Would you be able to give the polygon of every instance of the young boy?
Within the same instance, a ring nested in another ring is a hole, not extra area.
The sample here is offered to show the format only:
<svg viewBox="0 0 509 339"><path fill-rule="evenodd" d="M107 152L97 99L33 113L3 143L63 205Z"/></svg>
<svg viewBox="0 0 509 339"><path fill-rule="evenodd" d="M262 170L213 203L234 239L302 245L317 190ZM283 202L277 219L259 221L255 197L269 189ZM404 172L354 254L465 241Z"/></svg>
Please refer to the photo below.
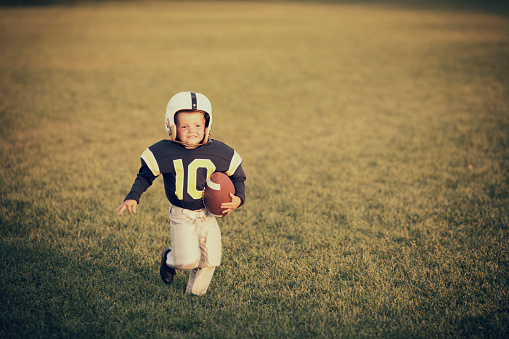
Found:
<svg viewBox="0 0 509 339"><path fill-rule="evenodd" d="M245 189L244 182L246 177L242 168L242 159L233 149L220 141L209 139L212 122L212 110L210 102L203 94L192 92L182 92L173 96L167 105L165 121L170 140L163 140L147 148L141 156L141 167L133 185L125 200L116 210L120 216L126 209L130 214L135 213L141 195L152 183L155 178L162 174L166 195L170 203L169 209L171 246L163 250L161 259L160 274L164 283L171 284L176 270L190 270L186 292L195 295L205 295L216 267L220 265L221 257L221 238L219 226L214 216L205 209L202 196L207 180L213 172L224 172L229 176L235 186L235 194L231 194L231 202L222 204L224 216L243 204L245 199Z"/></svg>

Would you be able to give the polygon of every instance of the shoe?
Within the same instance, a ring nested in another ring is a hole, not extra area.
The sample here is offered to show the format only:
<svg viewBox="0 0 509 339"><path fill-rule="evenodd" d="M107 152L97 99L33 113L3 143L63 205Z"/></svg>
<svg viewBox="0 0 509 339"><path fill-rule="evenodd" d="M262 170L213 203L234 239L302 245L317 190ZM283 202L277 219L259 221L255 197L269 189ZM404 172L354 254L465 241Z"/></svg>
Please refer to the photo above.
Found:
<svg viewBox="0 0 509 339"><path fill-rule="evenodd" d="M166 262L167 254L172 250L168 247L164 249L162 253L160 271L160 275L162 279L165 284L171 284L173 280L174 276L176 272L175 269L171 268L167 266Z"/></svg>

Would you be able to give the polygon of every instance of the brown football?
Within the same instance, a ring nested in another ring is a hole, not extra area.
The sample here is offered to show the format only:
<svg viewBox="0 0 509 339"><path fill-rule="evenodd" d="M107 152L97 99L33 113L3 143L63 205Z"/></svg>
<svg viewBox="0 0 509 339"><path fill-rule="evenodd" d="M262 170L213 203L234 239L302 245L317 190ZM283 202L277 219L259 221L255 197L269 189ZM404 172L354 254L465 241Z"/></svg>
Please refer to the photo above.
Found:
<svg viewBox="0 0 509 339"><path fill-rule="evenodd" d="M222 203L231 202L230 193L234 194L235 190L234 186L232 182L227 175L221 172L214 172L211 176L207 181L203 196L205 206L208 210L211 213L217 217L221 217L224 215L222 213L224 209L220 208Z"/></svg>

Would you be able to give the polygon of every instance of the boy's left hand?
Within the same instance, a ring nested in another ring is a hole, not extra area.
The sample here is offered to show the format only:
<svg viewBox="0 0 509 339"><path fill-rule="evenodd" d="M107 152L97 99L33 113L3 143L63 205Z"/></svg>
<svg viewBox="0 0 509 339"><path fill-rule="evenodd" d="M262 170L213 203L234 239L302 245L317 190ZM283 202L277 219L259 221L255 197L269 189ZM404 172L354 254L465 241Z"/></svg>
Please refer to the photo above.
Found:
<svg viewBox="0 0 509 339"><path fill-rule="evenodd" d="M227 209L222 212L223 216L225 216L240 206L241 202L241 199L237 196L233 195L235 194L230 193L230 198L231 196L232 201L228 203L225 203L221 204L221 209Z"/></svg>

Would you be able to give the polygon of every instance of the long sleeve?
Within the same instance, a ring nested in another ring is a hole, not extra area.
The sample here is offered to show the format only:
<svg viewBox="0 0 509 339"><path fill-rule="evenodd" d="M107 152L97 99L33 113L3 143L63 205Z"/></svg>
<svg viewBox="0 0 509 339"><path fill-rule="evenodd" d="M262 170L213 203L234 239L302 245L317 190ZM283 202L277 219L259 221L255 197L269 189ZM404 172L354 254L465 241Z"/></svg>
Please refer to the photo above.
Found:
<svg viewBox="0 0 509 339"><path fill-rule="evenodd" d="M231 180L235 188L235 195L239 197L241 200L241 206L244 204L245 200L245 185L244 183L246 179L246 176L243 170L242 165L239 165L236 170L230 177Z"/></svg>
<svg viewBox="0 0 509 339"><path fill-rule="evenodd" d="M138 174L134 182L130 191L126 196L125 200L131 199L135 200L139 203L140 198L143 193L152 185L154 179L156 178L143 159L141 161L141 166Z"/></svg>

